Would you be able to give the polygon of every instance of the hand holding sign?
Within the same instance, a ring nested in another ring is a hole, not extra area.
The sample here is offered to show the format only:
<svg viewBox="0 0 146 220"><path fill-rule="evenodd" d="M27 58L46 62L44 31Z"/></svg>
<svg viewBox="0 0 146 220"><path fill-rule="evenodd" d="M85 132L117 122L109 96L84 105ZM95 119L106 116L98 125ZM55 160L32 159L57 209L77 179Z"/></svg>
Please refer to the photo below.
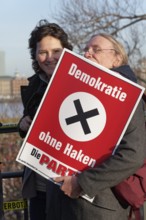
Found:
<svg viewBox="0 0 146 220"><path fill-rule="evenodd" d="M65 195L70 196L68 197L75 199L73 198L78 198L81 194L82 190L79 184L78 185L77 177L73 175L74 176L66 176L58 177L54 178L54 181L58 183L62 182L61 187L60 185L60 189L64 192Z"/></svg>

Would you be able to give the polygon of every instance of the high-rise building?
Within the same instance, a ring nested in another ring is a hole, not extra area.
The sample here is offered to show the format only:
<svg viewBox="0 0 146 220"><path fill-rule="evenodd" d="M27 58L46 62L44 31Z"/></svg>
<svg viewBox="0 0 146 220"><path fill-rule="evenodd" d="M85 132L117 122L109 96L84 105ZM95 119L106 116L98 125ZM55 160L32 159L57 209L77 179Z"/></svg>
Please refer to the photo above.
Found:
<svg viewBox="0 0 146 220"><path fill-rule="evenodd" d="M0 76L2 76L6 74L5 69L5 52L4 51L0 51Z"/></svg>

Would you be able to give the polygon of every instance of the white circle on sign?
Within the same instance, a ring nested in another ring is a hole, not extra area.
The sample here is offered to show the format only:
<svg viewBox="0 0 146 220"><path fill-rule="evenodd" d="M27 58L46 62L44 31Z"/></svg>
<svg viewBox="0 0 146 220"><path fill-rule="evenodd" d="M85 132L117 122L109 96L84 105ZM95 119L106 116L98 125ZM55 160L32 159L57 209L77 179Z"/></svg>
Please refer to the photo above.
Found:
<svg viewBox="0 0 146 220"><path fill-rule="evenodd" d="M72 139L78 141L83 142L91 140L99 136L103 130L105 126L106 122L106 112L104 107L102 103L95 96L85 92L77 92L72 94L65 98L60 107L59 114L59 119L60 125L65 134Z"/></svg>

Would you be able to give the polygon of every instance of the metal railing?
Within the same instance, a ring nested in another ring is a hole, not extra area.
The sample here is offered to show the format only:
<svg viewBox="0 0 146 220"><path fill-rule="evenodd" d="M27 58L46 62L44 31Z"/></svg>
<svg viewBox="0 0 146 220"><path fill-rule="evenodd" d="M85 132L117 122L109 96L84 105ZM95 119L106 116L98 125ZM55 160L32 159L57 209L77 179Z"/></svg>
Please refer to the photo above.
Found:
<svg viewBox="0 0 146 220"><path fill-rule="evenodd" d="M18 125L16 124L2 124L0 121L0 134L5 133L19 132L18 131Z"/></svg>
<svg viewBox="0 0 146 220"><path fill-rule="evenodd" d="M28 220L29 219L28 214L28 209L27 200L26 200L22 198L21 200L17 200L4 202L3 195L3 180L5 179L18 178L22 178L23 176L23 171L7 172L1 172L1 169L0 172L0 220L3 219L1 220L5 219L5 210L9 211L10 210L23 210L24 212L24 220ZM2 124L0 121L0 134L7 133L9 133L18 132L18 128L17 124ZM0 166L2 162L0 160Z"/></svg>

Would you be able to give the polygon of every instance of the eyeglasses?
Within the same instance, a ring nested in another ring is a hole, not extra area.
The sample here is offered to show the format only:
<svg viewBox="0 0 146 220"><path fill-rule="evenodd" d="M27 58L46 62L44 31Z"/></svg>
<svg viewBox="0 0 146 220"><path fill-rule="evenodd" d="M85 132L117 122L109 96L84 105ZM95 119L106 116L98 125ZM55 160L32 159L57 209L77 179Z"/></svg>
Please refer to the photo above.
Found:
<svg viewBox="0 0 146 220"><path fill-rule="evenodd" d="M107 50L111 51L115 51L117 50L110 48L112 49L101 49L92 47L90 48L86 48L84 49L84 53L89 52L91 54L98 54L104 51L109 51Z"/></svg>

